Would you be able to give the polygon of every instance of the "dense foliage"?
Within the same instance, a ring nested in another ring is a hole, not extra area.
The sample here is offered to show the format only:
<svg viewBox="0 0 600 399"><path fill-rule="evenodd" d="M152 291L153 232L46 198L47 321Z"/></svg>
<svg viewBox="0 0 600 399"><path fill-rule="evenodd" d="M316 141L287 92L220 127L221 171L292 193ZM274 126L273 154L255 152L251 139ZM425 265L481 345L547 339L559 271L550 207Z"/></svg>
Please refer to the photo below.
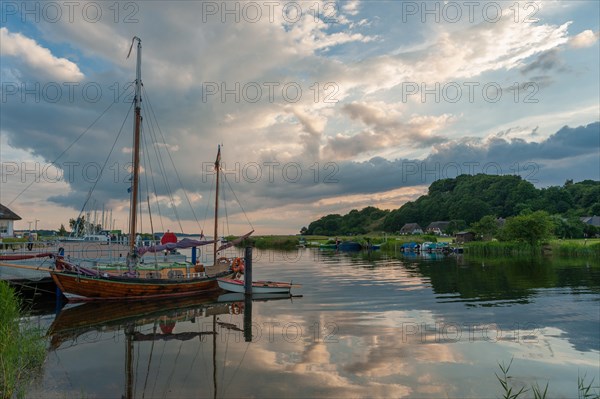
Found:
<svg viewBox="0 0 600 399"><path fill-rule="evenodd" d="M383 211L371 206L360 211L354 209L347 215L332 214L323 217L302 230L302 234L346 235L351 234L362 234L374 231L398 232L405 223L417 223L424 229L433 221L451 221L447 232L452 233L470 226L482 235L488 237L496 234L496 230L491 223L492 218L507 218L544 211L550 215L555 226L554 234L560 237L576 237L595 232L580 222L579 217L583 216L600 215L600 181L586 180L578 183L568 180L564 185L538 189L531 183L518 176L508 175L504 176L477 174L479 175L463 175L453 178L439 180L431 184L427 194L392 211Z"/></svg>
<svg viewBox="0 0 600 399"><path fill-rule="evenodd" d="M382 224L384 219L390 212L373 207L366 207L360 211L354 210L343 216L336 214L332 214L325 216L318 220L311 223L308 227L301 230L302 234L311 235L349 235L364 234L371 231L382 230Z"/></svg>

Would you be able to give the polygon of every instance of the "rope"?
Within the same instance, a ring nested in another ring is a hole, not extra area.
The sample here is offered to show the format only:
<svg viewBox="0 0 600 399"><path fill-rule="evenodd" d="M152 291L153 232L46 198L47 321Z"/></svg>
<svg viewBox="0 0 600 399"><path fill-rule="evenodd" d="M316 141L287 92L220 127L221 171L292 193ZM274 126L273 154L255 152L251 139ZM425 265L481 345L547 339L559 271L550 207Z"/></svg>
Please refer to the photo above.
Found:
<svg viewBox="0 0 600 399"><path fill-rule="evenodd" d="M74 141L70 143L68 147L57 156L50 164L55 164L61 157L81 139L110 109L121 97L125 92L125 87L123 91L118 97L117 101L111 102L107 108L77 137ZM9 202L7 206L10 206L15 201L36 182L43 172L40 172L32 182L26 187L14 198Z"/></svg>
<svg viewBox="0 0 600 399"><path fill-rule="evenodd" d="M225 181L229 187L236 200L246 219L246 220L252 229L254 229L254 228L247 215L243 207L231 185L225 175L223 175Z"/></svg>
<svg viewBox="0 0 600 399"><path fill-rule="evenodd" d="M142 399L145 397L145 394L149 377L152 358L154 348L155 340L153 339L152 341L151 348L148 361L148 365L142 393ZM153 328L153 333L155 336L157 329L157 321L155 320Z"/></svg>
<svg viewBox="0 0 600 399"><path fill-rule="evenodd" d="M155 153L157 158L159 169L164 181L174 214L181 230L183 232L184 230L181 223L173 197L171 188L167 178L166 177L166 169L164 165L160 151L155 145ZM158 142L153 126L152 122L152 118L148 118L150 119L149 125L150 131L154 142ZM146 93L145 98L149 105L151 106Z"/></svg>
<svg viewBox="0 0 600 399"><path fill-rule="evenodd" d="M166 145L166 141L163 134L159 124L154 113L152 105L148 97L146 90L144 89L145 96L149 106L149 108L156 122L156 125L162 139L163 144L165 145L165 149L168 155L175 172L178 181L181 187L185 197L191 210L195 220L199 228L201 228L200 224L196 215L194 211L193 207L182 182L179 174L169 150Z"/></svg>
<svg viewBox="0 0 600 399"><path fill-rule="evenodd" d="M109 153L105 160L98 177L90 189L88 195L80 212L77 218L77 222L74 229L76 232L78 229L78 225L82 214L89 201L94 190L98 183L101 179L104 170L110 158L118 140L121 135L126 121L133 107L133 103L132 103L115 140L113 143Z"/></svg>
<svg viewBox="0 0 600 399"><path fill-rule="evenodd" d="M146 142L145 136L143 136L144 145L146 149L146 153L144 154L147 156L148 160L148 166L152 183L153 191L155 195L156 203L157 208L162 231L165 231L160 207L160 203L158 199L156 184L154 177L154 173L152 167L152 162L150 162L150 151L148 146ZM147 176L149 174L145 174L147 178Z"/></svg>

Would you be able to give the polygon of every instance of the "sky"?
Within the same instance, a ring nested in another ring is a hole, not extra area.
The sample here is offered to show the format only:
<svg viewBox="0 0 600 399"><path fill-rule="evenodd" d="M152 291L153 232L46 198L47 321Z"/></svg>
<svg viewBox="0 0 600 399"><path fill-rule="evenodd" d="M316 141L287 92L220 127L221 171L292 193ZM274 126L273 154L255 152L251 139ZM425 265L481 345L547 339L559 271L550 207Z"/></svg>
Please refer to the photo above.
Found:
<svg viewBox="0 0 600 399"><path fill-rule="evenodd" d="M211 229L214 195L214 161L220 144L225 177L220 223L224 234L242 234L253 228L257 234L294 234L321 216L372 206L393 210L425 193L430 182L467 173L518 174L538 187L564 184L565 180L600 179L600 100L599 61L600 3L595 1L485 1L481 2L341 1L251 1L45 2L3 1L0 8L0 201L22 217L14 228L57 229L82 212L104 213L108 226L127 231L133 122L131 109L136 53L127 58L134 35L142 39L142 222L141 229L149 232L148 201L155 231L171 230L192 233Z"/></svg>

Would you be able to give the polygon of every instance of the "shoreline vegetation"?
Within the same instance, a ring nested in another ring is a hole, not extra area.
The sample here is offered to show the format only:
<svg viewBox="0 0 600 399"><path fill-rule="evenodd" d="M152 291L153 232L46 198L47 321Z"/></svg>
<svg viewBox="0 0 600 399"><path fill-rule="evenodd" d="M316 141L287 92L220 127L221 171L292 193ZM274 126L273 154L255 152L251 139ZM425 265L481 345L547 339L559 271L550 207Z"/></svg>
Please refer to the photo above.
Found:
<svg viewBox="0 0 600 399"><path fill-rule="evenodd" d="M235 245L239 247L251 246L260 249L292 250L301 247L318 247L322 244L335 244L336 237L341 241L351 241L360 243L366 249L369 244L378 245L381 250L396 251L402 244L411 243L421 244L425 242L446 242L452 247L464 248L464 255L483 256L547 256L570 257L583 257L600 258L600 238L560 239L556 238L547 240L533 245L522 241L499 241L495 239L484 241L473 241L465 243L456 243L453 237L438 236L425 234L421 235L397 235L378 233L374 234L329 236L321 235L268 235L252 236ZM22 240L16 239L4 239L4 244L27 243L26 239ZM227 240L235 240L236 236L228 236Z"/></svg>
<svg viewBox="0 0 600 399"><path fill-rule="evenodd" d="M462 247L466 256L544 256L600 258L600 238L586 239L555 239L539 245L531 245L525 242L511 241L506 242L494 241L474 241L462 244L457 244L452 237L425 235L416 235L400 236L379 234L380 235L337 236L340 241L351 241L361 243L365 248L369 243L380 246L381 250L388 251L395 251L403 244L412 242L420 244L424 242L448 242L451 247ZM314 235L310 236L294 235L269 235L251 237L238 244L239 247L252 246L261 249L292 250L301 247L318 247L322 244L335 244L335 237Z"/></svg>
<svg viewBox="0 0 600 399"><path fill-rule="evenodd" d="M14 397L21 398L25 397L27 387L34 379L45 360L46 354L46 344L43 331L37 327L21 321L26 313L22 302L6 281L0 281L0 398L10 398Z"/></svg>

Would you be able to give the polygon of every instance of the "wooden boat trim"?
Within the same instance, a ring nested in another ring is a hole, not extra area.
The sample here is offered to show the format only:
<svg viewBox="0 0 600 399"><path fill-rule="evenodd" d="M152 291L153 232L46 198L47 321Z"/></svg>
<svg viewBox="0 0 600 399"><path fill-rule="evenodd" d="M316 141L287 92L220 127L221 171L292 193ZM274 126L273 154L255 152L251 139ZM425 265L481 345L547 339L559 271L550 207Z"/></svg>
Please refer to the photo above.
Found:
<svg viewBox="0 0 600 399"><path fill-rule="evenodd" d="M216 280L220 277L230 277L234 274L228 271L220 273L212 277L193 278L173 280L159 279L149 279L111 276L107 277L85 276L74 272L56 271L51 271L50 274L57 285L70 300L85 301L144 300L148 299L169 298L202 295L207 293L221 291Z"/></svg>

